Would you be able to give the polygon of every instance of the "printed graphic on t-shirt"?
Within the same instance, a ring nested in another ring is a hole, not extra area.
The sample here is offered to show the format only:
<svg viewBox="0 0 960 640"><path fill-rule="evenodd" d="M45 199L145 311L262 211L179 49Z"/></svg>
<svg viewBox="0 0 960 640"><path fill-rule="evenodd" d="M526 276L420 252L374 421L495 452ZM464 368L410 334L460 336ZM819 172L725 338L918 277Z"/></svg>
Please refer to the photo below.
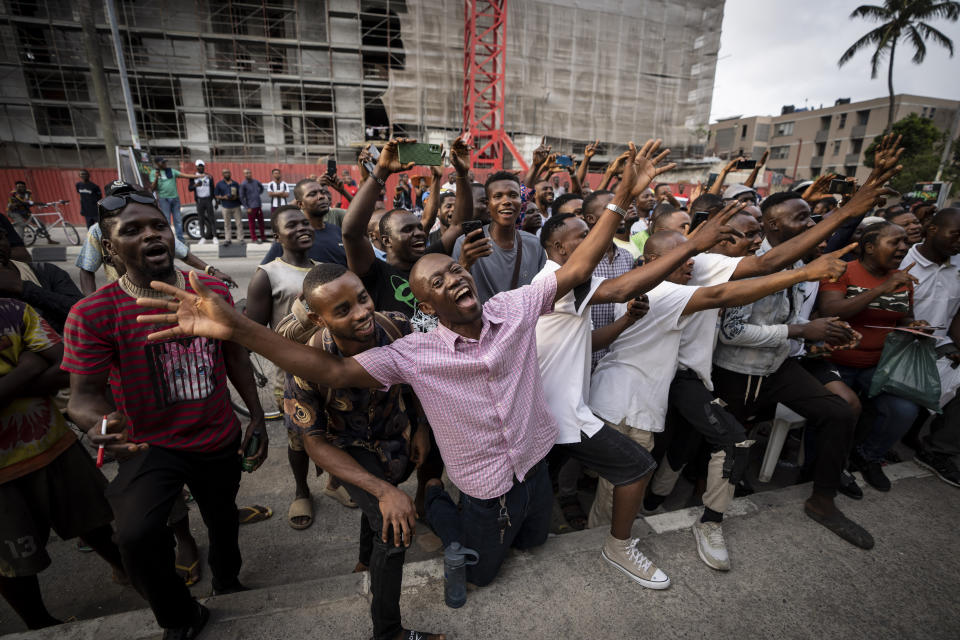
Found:
<svg viewBox="0 0 960 640"><path fill-rule="evenodd" d="M910 290L905 290L883 295L870 302L867 308L876 309L904 314L909 314L911 311L910 296ZM868 287L863 287L852 285L847 285L845 298L851 298L867 291L872 290Z"/></svg>
<svg viewBox="0 0 960 640"><path fill-rule="evenodd" d="M410 321L415 330L419 332L429 332L437 327L438 321L436 317L424 313L419 309L418 302L413 294L408 280L398 275L394 274L389 277L390 285L393 291L394 297L397 301L409 307L412 313Z"/></svg>
<svg viewBox="0 0 960 640"><path fill-rule="evenodd" d="M202 400L212 395L217 383L214 374L218 343L202 337L182 339L159 343L149 343L145 347L158 408L164 408L179 402Z"/></svg>

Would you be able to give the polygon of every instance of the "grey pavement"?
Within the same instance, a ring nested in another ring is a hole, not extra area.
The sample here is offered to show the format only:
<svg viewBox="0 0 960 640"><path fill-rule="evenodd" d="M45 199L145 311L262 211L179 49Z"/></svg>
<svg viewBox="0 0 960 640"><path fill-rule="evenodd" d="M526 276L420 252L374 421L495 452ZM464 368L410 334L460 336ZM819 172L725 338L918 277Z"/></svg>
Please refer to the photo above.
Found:
<svg viewBox="0 0 960 640"><path fill-rule="evenodd" d="M839 498L840 507L874 534L877 545L871 552L854 548L802 515L802 504L810 485L795 486L737 499L736 517L728 517L724 526L734 568L729 574L712 571L698 559L689 525L696 511L692 509L639 519L634 529L641 546L674 581L669 590L655 592L631 583L598 556L605 532L599 529L553 537L540 550L513 554L492 586L470 590L466 607L454 611L443 606L442 564L437 557L419 562L408 554L402 607L408 627L447 632L451 638L617 638L766 637L789 638L955 638L960 627L960 610L956 607L960 559L955 552L960 511L960 493L909 462L887 467L895 485L887 495L868 489L862 502ZM342 507L324 503L317 523L299 546L303 572L290 574L290 557L251 549L246 532L283 524L279 518L242 530L248 567L241 578L258 587L279 581L287 584L206 600L214 615L202 638L368 638L370 631L366 577L349 571L325 545L331 541L328 524L341 521ZM10 638L53 639L160 638L148 610L141 609ZM95 587L103 608L113 608L121 588ZM56 578L81 591L93 575L73 574ZM74 612L68 600L51 607L55 615L95 615L94 611ZM89 570L104 579L107 570L91 560ZM4 629L12 628L4 614Z"/></svg>

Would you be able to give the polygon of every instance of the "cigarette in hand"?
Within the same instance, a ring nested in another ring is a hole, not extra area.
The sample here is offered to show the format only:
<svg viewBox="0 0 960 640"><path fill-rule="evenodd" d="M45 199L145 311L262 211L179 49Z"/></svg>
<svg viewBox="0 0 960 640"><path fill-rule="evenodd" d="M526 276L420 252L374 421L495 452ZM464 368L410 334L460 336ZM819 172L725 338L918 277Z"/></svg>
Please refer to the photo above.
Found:
<svg viewBox="0 0 960 640"><path fill-rule="evenodd" d="M96 467L99 468L103 467L104 457L104 444L99 444L96 462ZM104 415L102 420L101 429L101 435L106 435L107 421L106 415Z"/></svg>

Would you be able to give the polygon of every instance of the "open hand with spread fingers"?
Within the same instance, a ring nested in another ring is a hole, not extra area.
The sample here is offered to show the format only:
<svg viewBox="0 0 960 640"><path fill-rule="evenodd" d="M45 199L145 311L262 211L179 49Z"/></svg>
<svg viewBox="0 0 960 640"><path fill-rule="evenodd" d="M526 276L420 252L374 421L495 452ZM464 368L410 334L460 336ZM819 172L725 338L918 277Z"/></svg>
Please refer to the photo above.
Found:
<svg viewBox="0 0 960 640"><path fill-rule="evenodd" d="M137 298L137 305L159 310L161 313L137 316L137 321L141 323L160 325L176 325L166 329L157 331L148 335L149 340L163 340L185 336L199 336L228 341L232 339L239 324L244 320L244 316L240 313L223 298L206 287L200 280L195 271L190 271L189 276L191 286L196 293L192 293L161 281L151 281L151 287L155 290L173 297L175 300L169 300L150 298Z"/></svg>
<svg viewBox="0 0 960 640"><path fill-rule="evenodd" d="M699 252L705 252L721 242L732 240L737 232L728 224L731 218L749 204L745 202L733 201L716 214L710 217L687 236L688 241L694 244Z"/></svg>

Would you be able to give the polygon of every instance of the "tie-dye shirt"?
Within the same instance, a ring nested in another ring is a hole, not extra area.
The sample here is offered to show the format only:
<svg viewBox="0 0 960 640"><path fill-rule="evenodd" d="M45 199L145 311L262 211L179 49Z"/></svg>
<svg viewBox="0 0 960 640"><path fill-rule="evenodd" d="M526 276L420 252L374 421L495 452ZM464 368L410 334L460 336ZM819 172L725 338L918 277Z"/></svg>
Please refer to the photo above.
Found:
<svg viewBox="0 0 960 640"><path fill-rule="evenodd" d="M49 395L33 397L19 397L0 408L0 484L13 480L45 466L74 442L75 438ZM6 376L17 366L24 352L41 353L61 342L60 336L28 305L18 300L0 298L0 376Z"/></svg>

